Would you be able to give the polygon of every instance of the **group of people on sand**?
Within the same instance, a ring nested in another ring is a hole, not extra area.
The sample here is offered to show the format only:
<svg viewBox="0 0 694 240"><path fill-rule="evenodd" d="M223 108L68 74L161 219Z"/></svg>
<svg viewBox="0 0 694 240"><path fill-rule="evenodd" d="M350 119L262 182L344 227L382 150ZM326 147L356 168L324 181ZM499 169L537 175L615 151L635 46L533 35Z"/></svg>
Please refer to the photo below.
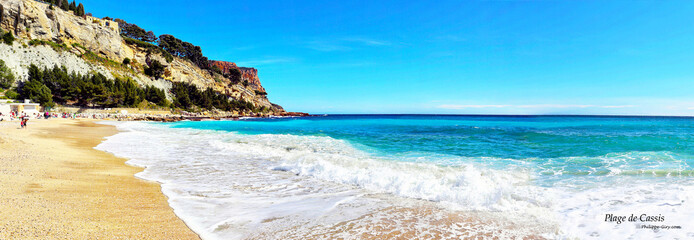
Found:
<svg viewBox="0 0 694 240"><path fill-rule="evenodd" d="M27 127L28 119L29 121L29 116L25 114L23 114L25 115L20 118L21 122L20 125L22 129L23 127L23 129Z"/></svg>
<svg viewBox="0 0 694 240"><path fill-rule="evenodd" d="M49 119L53 118L58 119L92 119L115 120L121 121L126 120L152 120L147 118L150 116L167 118L169 115L132 114L122 113L85 113L63 112L50 112L48 111L44 112L26 113L24 112L18 113L14 111L4 114L0 112L0 121L5 121L9 119L11 121L20 120L20 124L21 128L26 128L29 119ZM188 114L183 116L189 116Z"/></svg>
<svg viewBox="0 0 694 240"><path fill-rule="evenodd" d="M9 119L10 121L14 121L16 119L20 120L20 128L23 128L21 129L27 128L27 124L31 116L28 114L24 112L18 113L14 111L10 112L9 113ZM0 113L0 121L4 121L6 116L2 113ZM34 113L32 117L37 118L37 119L41 117L41 114Z"/></svg>
<svg viewBox="0 0 694 240"><path fill-rule="evenodd" d="M114 114L92 113L77 113L61 112L63 113L49 112L48 111L41 113L41 112L30 114L24 112L18 113L13 111L6 115L0 112L0 121L8 120L13 121L16 119L21 121L22 127L26 127L25 124L30 118L39 119L61 118L66 119L109 119L114 118L118 119L128 116L121 114Z"/></svg>
<svg viewBox="0 0 694 240"><path fill-rule="evenodd" d="M24 112L18 113L14 111L10 111L12 112L9 112L9 120L11 121L15 121L13 120L17 119L21 120L25 118L29 118L33 116L35 118L39 118L40 116L40 114L36 113L32 113L34 114L30 115ZM5 115L4 117L3 113L0 113L0 119L5 120Z"/></svg>
<svg viewBox="0 0 694 240"><path fill-rule="evenodd" d="M21 128L25 128L27 127L27 123L30 117L29 116L29 115L23 112L20 114L19 114L15 112L10 112L10 119L11 121L15 119L16 118L20 120L20 126ZM3 120L4 120L3 115L4 114L0 113L0 119Z"/></svg>

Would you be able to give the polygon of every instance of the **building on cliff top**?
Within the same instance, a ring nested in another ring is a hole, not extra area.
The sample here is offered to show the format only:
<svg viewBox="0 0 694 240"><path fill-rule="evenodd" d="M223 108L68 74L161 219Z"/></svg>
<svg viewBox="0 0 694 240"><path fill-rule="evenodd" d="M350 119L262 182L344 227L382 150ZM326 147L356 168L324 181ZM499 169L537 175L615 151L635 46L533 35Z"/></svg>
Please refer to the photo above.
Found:
<svg viewBox="0 0 694 240"><path fill-rule="evenodd" d="M120 30L118 22L112 21L113 20L102 19L87 15L86 15L82 17L89 22L91 22L100 25L100 26L109 28L120 34Z"/></svg>

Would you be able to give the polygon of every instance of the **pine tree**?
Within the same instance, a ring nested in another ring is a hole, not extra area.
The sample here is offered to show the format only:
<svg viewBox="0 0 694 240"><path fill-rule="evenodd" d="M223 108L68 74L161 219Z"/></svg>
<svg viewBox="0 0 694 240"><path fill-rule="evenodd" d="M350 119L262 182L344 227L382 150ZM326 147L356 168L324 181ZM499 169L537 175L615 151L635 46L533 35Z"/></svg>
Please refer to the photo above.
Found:
<svg viewBox="0 0 694 240"><path fill-rule="evenodd" d="M67 0L64 0L60 1L59 7L64 10L66 11L69 10L69 4Z"/></svg>
<svg viewBox="0 0 694 240"><path fill-rule="evenodd" d="M15 81L15 77L11 70L6 66L4 61L0 59L0 89L7 89L9 88L13 85Z"/></svg>
<svg viewBox="0 0 694 240"><path fill-rule="evenodd" d="M69 10L74 12L77 8L75 0L74 0L70 3L69 7Z"/></svg>
<svg viewBox="0 0 694 240"><path fill-rule="evenodd" d="M84 16L85 15L84 8L83 4L81 3L79 3L79 4L76 11L76 15L80 16Z"/></svg>

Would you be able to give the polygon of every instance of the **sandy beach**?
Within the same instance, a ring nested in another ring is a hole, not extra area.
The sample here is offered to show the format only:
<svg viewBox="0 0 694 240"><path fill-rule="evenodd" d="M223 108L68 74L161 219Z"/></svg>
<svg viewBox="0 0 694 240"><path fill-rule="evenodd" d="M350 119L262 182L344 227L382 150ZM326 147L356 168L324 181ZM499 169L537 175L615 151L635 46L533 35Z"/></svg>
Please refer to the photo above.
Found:
<svg viewBox="0 0 694 240"><path fill-rule="evenodd" d="M0 239L34 239L38 238L65 239L200 239L174 213L167 203L167 199L157 183L138 179L132 176L143 169L124 164L125 159L115 157L111 154L93 149L97 145L107 136L115 134L117 130L113 126L101 125L92 120L30 120L28 129L19 129L19 122L0 122L0 217Z"/></svg>

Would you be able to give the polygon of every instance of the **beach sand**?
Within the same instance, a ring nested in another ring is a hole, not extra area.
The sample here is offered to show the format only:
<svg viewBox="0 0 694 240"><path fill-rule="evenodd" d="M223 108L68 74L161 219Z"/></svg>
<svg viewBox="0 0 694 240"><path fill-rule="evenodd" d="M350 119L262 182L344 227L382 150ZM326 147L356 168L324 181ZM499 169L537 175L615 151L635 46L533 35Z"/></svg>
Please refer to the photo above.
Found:
<svg viewBox="0 0 694 240"><path fill-rule="evenodd" d="M168 204L157 183L139 179L132 176L143 169L124 164L125 159L115 157L111 154L93 149L97 145L106 137L117 133L116 127L98 124L92 120L73 120L54 119L50 120L30 120L28 129L19 129L19 122L0 122L0 239L200 239L174 213Z"/></svg>

